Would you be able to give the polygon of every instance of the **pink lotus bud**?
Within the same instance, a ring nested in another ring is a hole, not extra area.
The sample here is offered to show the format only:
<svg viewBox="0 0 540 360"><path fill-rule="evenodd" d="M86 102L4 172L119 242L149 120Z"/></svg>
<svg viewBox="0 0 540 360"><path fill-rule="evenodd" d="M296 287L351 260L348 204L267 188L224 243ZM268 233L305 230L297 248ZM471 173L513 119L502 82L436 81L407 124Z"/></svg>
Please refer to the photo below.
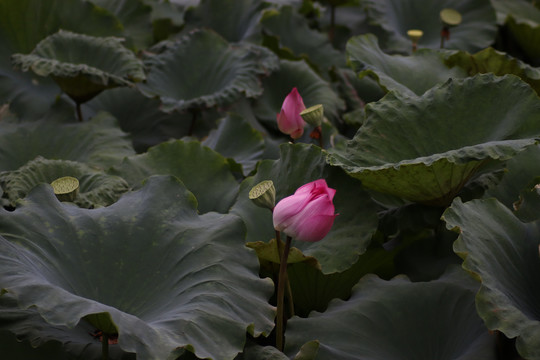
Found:
<svg viewBox="0 0 540 360"><path fill-rule="evenodd" d="M287 235L301 241L316 242L324 238L330 230L337 214L334 214L334 206L332 202L336 190L328 187L324 179L320 179L304 185L297 189L294 194L281 200L274 208L273 217L274 228L279 231L283 231Z"/></svg>
<svg viewBox="0 0 540 360"><path fill-rule="evenodd" d="M281 111L277 116L277 122L279 130L284 133L290 135L291 139L296 139L302 136L306 123L299 114L306 108L302 98L298 92L296 86L286 97L282 105Z"/></svg>

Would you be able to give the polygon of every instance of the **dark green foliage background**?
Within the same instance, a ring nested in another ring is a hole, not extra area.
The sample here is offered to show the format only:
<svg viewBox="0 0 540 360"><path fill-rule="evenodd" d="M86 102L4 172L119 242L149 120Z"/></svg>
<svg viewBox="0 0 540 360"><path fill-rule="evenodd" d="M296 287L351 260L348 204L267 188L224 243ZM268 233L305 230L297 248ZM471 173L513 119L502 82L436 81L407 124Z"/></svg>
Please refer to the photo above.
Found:
<svg viewBox="0 0 540 360"><path fill-rule="evenodd" d="M110 347L109 359L331 360L540 359L540 233L540 97L540 9L537 1L517 0L1 0L0 7L0 347L1 359L103 359L98 330L118 338ZM316 244L294 241L288 273L295 305L288 308L284 353L273 347L278 259L271 212L255 206L248 198L249 190L260 181L273 180L277 202L307 182L322 178L337 191L334 203L338 215L329 234ZM296 86L306 106L324 104L321 142L310 137L311 125L294 144L277 129L276 118L284 98ZM76 176L81 184L75 203L59 203L48 183L61 176ZM442 8L459 10L463 19L440 48ZM415 28L424 31L415 52L406 31Z"/></svg>

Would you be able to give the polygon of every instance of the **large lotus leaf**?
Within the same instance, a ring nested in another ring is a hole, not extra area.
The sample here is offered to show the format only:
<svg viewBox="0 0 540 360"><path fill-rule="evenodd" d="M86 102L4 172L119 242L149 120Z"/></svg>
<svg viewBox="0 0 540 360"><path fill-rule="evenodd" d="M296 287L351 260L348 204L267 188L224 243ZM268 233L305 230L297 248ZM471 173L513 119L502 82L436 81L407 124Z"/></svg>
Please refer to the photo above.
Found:
<svg viewBox="0 0 540 360"><path fill-rule="evenodd" d="M102 0L91 0L91 2L107 10L116 16L121 22L123 26L123 31L124 37L127 37L127 46L137 49L143 49L147 47L153 42L151 17L152 7L146 4L141 0L118 0L114 1Z"/></svg>
<svg viewBox="0 0 540 360"><path fill-rule="evenodd" d="M388 55L380 49L377 38L371 34L355 36L347 42L347 57L349 66L358 73L359 77L369 76L374 78L379 84L383 90L388 91L392 90L411 95L421 95L426 91L438 84L443 83L450 78L460 78L468 76L466 72L460 67L449 68L445 63L445 54L434 50L426 49L419 50L409 56L395 55Z"/></svg>
<svg viewBox="0 0 540 360"><path fill-rule="evenodd" d="M112 176L96 170L87 165L73 161L63 160L51 160L38 157L15 171L11 171L0 173L0 183L4 184L5 191L13 206L16 201L23 198L36 186L41 183L51 183L60 177L69 176L79 179L79 191L77 197L73 202L82 207L90 208L107 206L113 203L125 192L129 189L127 182L123 179L117 176Z"/></svg>
<svg viewBox="0 0 540 360"><path fill-rule="evenodd" d="M513 205L515 211L515 215L521 220L525 222L530 221L534 221L538 219L538 215L537 210L540 206L540 177L536 177L530 185L521 191L519 199Z"/></svg>
<svg viewBox="0 0 540 360"><path fill-rule="evenodd" d="M267 7L264 1L256 0L201 0L198 6L188 10L185 15L186 27L184 30L191 30L195 28L210 28L218 33L229 42L238 42L246 40L253 41L260 37L260 21L263 9Z"/></svg>
<svg viewBox="0 0 540 360"><path fill-rule="evenodd" d="M3 211L0 222L0 269L2 290L17 299L20 309L35 308L50 325L72 327L88 317L92 323L101 316L101 329L117 330L119 347L144 359L174 359L185 347L201 358L230 359L243 350L246 332L256 336L269 333L273 326L274 309L267 302L273 291L272 282L259 278L257 256L244 246L245 231L242 221L237 216L212 213L198 216L195 197L173 176L151 177L142 189L125 195L116 203L108 207L89 210L58 202L49 185L40 185L30 193L19 208L12 212Z"/></svg>
<svg viewBox="0 0 540 360"><path fill-rule="evenodd" d="M184 7L176 2L164 2L152 0L143 0L145 4L152 7L151 19L153 27L153 33L154 41L156 42L167 39L170 36L180 31L184 23Z"/></svg>
<svg viewBox="0 0 540 360"><path fill-rule="evenodd" d="M407 31L411 29L418 29L423 31L423 35L417 44L421 48L425 47L435 49L440 47L442 24L440 16L440 10L447 8L455 9L462 14L462 23L450 29L450 39L444 43L444 48L457 49L472 52L478 51L489 46L494 42L497 30L496 23L496 14L490 0L441 0L437 1L427 0L361 0L367 11L367 16L370 23L378 28L375 32L380 32L385 39L383 49L393 52L411 53L411 41L407 35Z"/></svg>
<svg viewBox="0 0 540 360"><path fill-rule="evenodd" d="M497 11L498 22L507 25L512 35L512 41L517 43L523 51L537 67L540 63L540 10L532 3L528 1L522 0L506 1L502 0L492 0L494 6Z"/></svg>
<svg viewBox="0 0 540 360"><path fill-rule="evenodd" d="M241 165L243 174L247 175L255 168L258 161L261 160L264 150L264 141L261 133L252 128L243 117L235 114L229 114L220 121L218 128L209 133L208 137L200 144L209 147L224 156L233 160L237 163Z"/></svg>
<svg viewBox="0 0 540 360"><path fill-rule="evenodd" d="M197 141L186 142L179 140L160 144L149 149L146 153L125 158L123 162L109 172L120 176L127 180L130 185L136 188L141 186L143 180L152 175L173 175L180 179L195 196L198 202L198 210L202 213L213 211L226 213L237 197L238 185L231 171L230 165L226 158L207 147L203 146Z"/></svg>
<svg viewBox="0 0 540 360"><path fill-rule="evenodd" d="M343 54L334 48L332 46L327 36L309 27L307 19L296 12L292 6L284 6L278 9L265 10L261 23L267 36L275 37L276 44L271 46L271 39L266 40L268 46L273 47L282 57L290 59L297 59L302 58L321 72L324 73L334 66L345 66Z"/></svg>
<svg viewBox="0 0 540 360"><path fill-rule="evenodd" d="M476 297L477 310L489 329L502 331L509 338L517 337L516 344L519 353L526 359L540 359L540 324L538 315L540 311L540 289L538 285L540 278L540 264L539 251L540 225L538 214L535 222L523 223L507 208L495 199L475 200L463 204L460 199L456 199L443 216L448 228L459 230L460 236L454 244L454 251L464 258L463 267L481 280L481 287Z"/></svg>
<svg viewBox="0 0 540 360"><path fill-rule="evenodd" d="M160 103L158 99L151 99L143 95L135 89L127 87L122 87L109 90L100 94L93 99L82 106L83 114L90 116L101 111L106 111L113 115L118 121L120 128L124 131L130 134L135 150L140 153L145 151L150 147L173 138L181 138L188 135L192 119L190 115L182 119L178 114L169 114L160 110Z"/></svg>
<svg viewBox="0 0 540 360"><path fill-rule="evenodd" d="M267 49L259 46L243 43L232 45L216 33L210 30L195 30L177 42L164 45L165 49L161 53L146 58L149 71L146 83L140 84L139 88L148 97L159 97L165 111L184 110L199 107L209 107L231 103L243 95L247 97L257 97L263 92L259 77L277 68L277 58Z"/></svg>
<svg viewBox="0 0 540 360"><path fill-rule="evenodd" d="M74 359L97 360L102 359L102 345L98 338L92 336L96 329L87 322L83 321L73 328L62 326L55 326L47 323L35 308L25 309L20 309L15 298L6 293L0 296L0 348L5 359ZM135 360L135 354L122 351L117 344L110 344L109 349L109 359L114 360Z"/></svg>
<svg viewBox="0 0 540 360"><path fill-rule="evenodd" d="M447 58L446 64L450 66L458 66L466 70L469 76L472 76L479 73L492 73L501 76L508 74L512 74L517 76L527 83L540 95L540 69L531 66L516 58L514 58L507 54L496 50L490 47L475 54L471 54L459 51Z"/></svg>
<svg viewBox="0 0 540 360"><path fill-rule="evenodd" d="M12 53L29 53L45 37L56 32L61 28L63 29L95 36L121 36L122 26L115 17L92 4L81 0L74 0L70 1L56 0L45 1L39 0L2 0L0 4L0 63L0 103L11 102L11 108L19 114L41 114L47 111L54 102L59 90L52 80L39 77L13 70L10 59Z"/></svg>
<svg viewBox="0 0 540 360"><path fill-rule="evenodd" d="M366 11L359 5L359 1L353 0L346 4L332 8L331 7L327 7L319 20L320 27L328 32L330 38L332 21L334 22L334 26L332 43L338 50L344 50L346 42L353 36L370 32L369 26L366 20Z"/></svg>
<svg viewBox="0 0 540 360"><path fill-rule="evenodd" d="M66 123L43 121L28 123L16 123L0 122L0 171L15 170L39 156L49 159L59 159L77 161L104 169L118 163L126 156L134 154L134 150L126 136L116 125L116 120L106 113L100 113L90 121L82 124L76 123Z"/></svg>
<svg viewBox="0 0 540 360"><path fill-rule="evenodd" d="M30 54L12 54L12 61L15 67L26 71L31 70L41 76L51 76L64 92L78 103L88 101L103 90L119 86L131 86L133 81L139 81L145 78L142 64L133 53L122 45L122 40L114 37L96 37L60 30L60 31L42 40Z"/></svg>
<svg viewBox="0 0 540 360"><path fill-rule="evenodd" d="M312 312L309 318L294 317L288 321L286 334L285 351L289 356L295 355L302 345L311 340L317 340L319 344L315 359L320 360L338 359L343 360L381 360L388 359L409 360L430 359L459 360L491 360L495 358L495 350L494 337L490 335L475 310L474 297L476 289L459 268L448 273L440 280L429 282L410 282L406 277L397 277L389 281L382 280L374 275L367 275L354 287L352 297L348 301L334 300L324 313Z"/></svg>
<svg viewBox="0 0 540 360"><path fill-rule="evenodd" d="M453 198L471 178L475 177L484 166L495 161L507 160L534 143L540 131L540 100L534 91L517 77L510 75L499 77L489 74L481 74L474 77L456 81L452 80L428 91L422 97L411 97L398 93L390 93L377 103L367 104L365 122L353 139L348 142L345 150L336 150L328 159L332 165L340 166L353 176L360 179L366 187L416 202L444 206L449 204Z"/></svg>
<svg viewBox="0 0 540 360"><path fill-rule="evenodd" d="M121 36L122 25L115 17L91 3L86 1L75 0L71 1L53 0L44 2L40 0L3 0L0 5L0 12L5 18L0 23L0 35L3 41L0 42L4 48L9 49L11 53L19 52L28 53L44 38L56 32L60 29L96 36Z"/></svg>
<svg viewBox="0 0 540 360"><path fill-rule="evenodd" d="M345 300L351 296L351 290L365 274L375 274L389 278L394 274L394 263L395 257L401 249L398 248L388 251L380 247L373 246L360 256L357 262L345 271L331 274L324 274L318 269L314 267L308 262L300 262L288 265L288 278L290 282L294 301L295 314L302 317L307 317L311 311L317 311L322 312L326 310L330 301L335 298L339 298Z"/></svg>
<svg viewBox="0 0 540 360"><path fill-rule="evenodd" d="M324 107L325 116L330 120L335 123L339 121L339 112L344 109L345 105L332 88L329 83L321 78L303 61L296 61L280 60L280 70L275 72L263 81L263 85L265 92L256 100L255 107L255 114L258 119L270 127L277 129L276 117L280 110L285 98L292 88L297 87L306 107L312 106L321 103Z"/></svg>
<svg viewBox="0 0 540 360"><path fill-rule="evenodd" d="M319 263L323 273L327 274L346 270L356 262L361 254L365 252L377 227L376 207L367 194L362 188L359 182L349 177L339 169L328 166L325 162L325 156L326 152L315 146L304 144L284 144L280 147L281 155L279 160L265 160L260 163L254 176L247 179L242 183L236 203L231 211L241 216L246 224L248 230L247 237L247 242L268 241L276 236L273 228L271 212L266 209L259 208L249 200L248 194L251 187L264 180L272 180L276 189L276 202L287 196L292 195L297 188L311 181L321 178L325 179L330 187L337 189L334 201L335 211L339 213L329 234L321 241L312 243L308 242L293 241L293 246L301 250L305 255L315 257Z"/></svg>
<svg viewBox="0 0 540 360"><path fill-rule="evenodd" d="M66 360L70 359L62 348L59 342L50 342L39 348L35 348L30 345L28 341L19 341L14 334L6 330L0 330L0 347L2 350L2 356L8 359L42 359L46 358L49 359Z"/></svg>
<svg viewBox="0 0 540 360"><path fill-rule="evenodd" d="M357 76L356 72L348 68L342 68L340 69L336 69L335 73L336 79L339 84L338 87L341 97L345 99L348 109L363 110L366 103L380 100L386 93L380 86L378 82L370 76Z"/></svg>
<svg viewBox="0 0 540 360"><path fill-rule="evenodd" d="M39 77L34 74L23 73L12 69L11 63L4 68L9 68L8 72L0 68L0 103L10 103L10 110L20 116L38 118L50 110L51 106L57 101L57 97L61 90L51 79Z"/></svg>
<svg viewBox="0 0 540 360"><path fill-rule="evenodd" d="M507 169L501 181L494 187L486 191L484 197L494 197L504 204L510 209L513 209L514 203L518 201L521 192L530 187L531 183L540 173L540 146L536 145L528 148L508 161L505 166Z"/></svg>
<svg viewBox="0 0 540 360"><path fill-rule="evenodd" d="M238 356L235 360L289 360L289 358L275 347L271 346L262 346L255 343L251 343L246 346L243 353Z"/></svg>

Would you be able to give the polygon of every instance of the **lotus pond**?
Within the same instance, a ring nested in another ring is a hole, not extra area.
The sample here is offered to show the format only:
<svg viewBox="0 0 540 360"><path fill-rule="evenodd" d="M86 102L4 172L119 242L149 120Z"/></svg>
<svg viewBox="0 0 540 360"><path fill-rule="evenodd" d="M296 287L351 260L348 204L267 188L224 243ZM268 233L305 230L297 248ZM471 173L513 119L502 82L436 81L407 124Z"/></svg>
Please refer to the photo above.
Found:
<svg viewBox="0 0 540 360"><path fill-rule="evenodd" d="M7 360L51 359L226 360L473 360L540 359L540 1L522 0L0 0L0 358ZM314 199L303 199L309 187Z"/></svg>

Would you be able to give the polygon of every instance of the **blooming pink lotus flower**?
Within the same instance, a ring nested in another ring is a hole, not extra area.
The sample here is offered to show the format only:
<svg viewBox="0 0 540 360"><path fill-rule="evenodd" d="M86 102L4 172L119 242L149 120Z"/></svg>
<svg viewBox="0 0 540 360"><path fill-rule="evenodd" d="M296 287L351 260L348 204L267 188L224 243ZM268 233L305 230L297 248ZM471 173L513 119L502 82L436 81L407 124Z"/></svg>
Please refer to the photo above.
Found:
<svg viewBox="0 0 540 360"><path fill-rule="evenodd" d="M273 220L274 228L279 231L283 231L287 235L301 241L316 242L324 238L330 230L337 214L334 214L334 206L332 201L335 194L336 190L328 187L324 179L320 179L304 185L297 189L294 194L281 200L275 207L273 213Z"/></svg>
<svg viewBox="0 0 540 360"><path fill-rule="evenodd" d="M302 136L306 123L300 115L301 112L306 109L302 98L298 92L296 86L286 97L282 105L281 111L277 116L277 122L279 130L284 133L290 135L291 139L296 139Z"/></svg>

